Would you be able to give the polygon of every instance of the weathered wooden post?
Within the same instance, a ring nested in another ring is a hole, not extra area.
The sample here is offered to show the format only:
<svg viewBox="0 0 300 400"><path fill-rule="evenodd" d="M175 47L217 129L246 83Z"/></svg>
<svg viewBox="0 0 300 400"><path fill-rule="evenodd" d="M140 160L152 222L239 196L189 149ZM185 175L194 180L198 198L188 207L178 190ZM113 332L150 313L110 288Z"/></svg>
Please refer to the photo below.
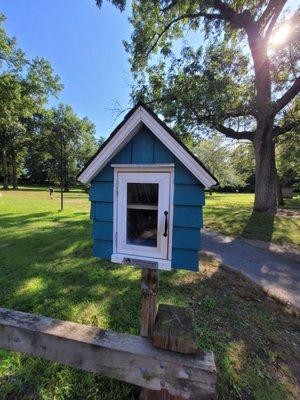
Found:
<svg viewBox="0 0 300 400"><path fill-rule="evenodd" d="M196 354L198 351L195 326L194 327L193 318L190 309L186 307L180 307L172 305L160 304L157 315L152 340L154 346L160 348L169 350L185 354Z"/></svg>
<svg viewBox="0 0 300 400"><path fill-rule="evenodd" d="M154 327L157 309L157 297L159 282L159 274L158 270L146 268L141 270L141 324L140 335L144 337L148 337L152 338Z"/></svg>
<svg viewBox="0 0 300 400"><path fill-rule="evenodd" d="M152 338L156 316L157 310L157 297L159 282L159 274L158 270L146 268L141 270L141 321L140 336ZM162 399L160 392L151 390L151 389L142 388L140 395L140 400Z"/></svg>

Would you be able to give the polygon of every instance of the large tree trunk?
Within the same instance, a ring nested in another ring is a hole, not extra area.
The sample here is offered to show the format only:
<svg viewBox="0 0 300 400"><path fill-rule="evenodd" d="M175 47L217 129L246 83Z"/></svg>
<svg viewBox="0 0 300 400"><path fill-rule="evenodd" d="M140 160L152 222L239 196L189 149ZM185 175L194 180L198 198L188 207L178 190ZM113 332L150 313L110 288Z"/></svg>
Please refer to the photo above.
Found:
<svg viewBox="0 0 300 400"><path fill-rule="evenodd" d="M7 156L7 150L5 146L2 146L2 161L3 179L3 188L4 190L8 190L8 173Z"/></svg>
<svg viewBox="0 0 300 400"><path fill-rule="evenodd" d="M12 150L12 181L13 189L16 190L18 189L18 181L17 172L17 168L16 155L14 147Z"/></svg>
<svg viewBox="0 0 300 400"><path fill-rule="evenodd" d="M258 131L255 136L254 144L255 160L255 195L254 210L256 211L265 212L273 214L276 212L276 195L277 187L275 159L275 146L271 136L264 134L259 135Z"/></svg>
<svg viewBox="0 0 300 400"><path fill-rule="evenodd" d="M254 140L255 164L255 195L254 210L274 214L276 211L276 186L275 147L272 136L274 121L273 107L271 100L271 85L270 62L268 55L268 49L267 42L264 37L260 33L256 24L250 23L246 29L250 48L253 60L255 73L256 96L255 95L257 127Z"/></svg>

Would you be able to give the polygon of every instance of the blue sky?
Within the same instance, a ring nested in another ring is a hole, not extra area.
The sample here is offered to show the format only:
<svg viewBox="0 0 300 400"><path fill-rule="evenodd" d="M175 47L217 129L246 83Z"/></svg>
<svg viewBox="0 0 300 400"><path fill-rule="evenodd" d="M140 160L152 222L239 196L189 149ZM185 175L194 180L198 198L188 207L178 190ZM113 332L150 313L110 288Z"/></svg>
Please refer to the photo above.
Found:
<svg viewBox="0 0 300 400"><path fill-rule="evenodd" d="M65 87L57 101L72 105L76 113L81 117L87 116L96 124L97 136L107 136L118 122L110 109L114 107L114 101L118 101L124 108L128 107L130 100L130 68L122 41L130 38L132 28L128 21L130 6L122 13L105 0L100 11L96 6L94 0L0 0L0 10L7 18L5 27L9 35L16 37L19 45L26 53L28 57L42 56L49 60L55 71L60 77ZM195 44L201 39L202 35L197 34L189 34L189 41ZM299 4L299 0L289 0L287 4L293 9ZM51 106L58 102L51 99Z"/></svg>
<svg viewBox="0 0 300 400"><path fill-rule="evenodd" d="M114 100L118 100L123 107L128 106L130 98L130 69L122 40L130 37L131 27L128 21L129 9L123 14L105 0L100 11L96 6L94 0L0 0L0 10L6 17L5 27L8 34L17 38L18 45L25 51L28 57L42 56L49 60L55 71L60 77L65 87L59 97L59 101L73 106L76 113L81 117L88 116L97 126L97 135L107 136L116 124L113 113L107 109L113 107Z"/></svg>

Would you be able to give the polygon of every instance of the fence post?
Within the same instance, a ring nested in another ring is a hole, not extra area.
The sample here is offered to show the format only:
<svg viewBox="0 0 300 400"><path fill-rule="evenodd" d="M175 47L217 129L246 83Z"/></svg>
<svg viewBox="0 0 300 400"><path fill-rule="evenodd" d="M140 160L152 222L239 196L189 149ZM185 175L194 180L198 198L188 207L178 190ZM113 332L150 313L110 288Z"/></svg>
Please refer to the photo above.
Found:
<svg viewBox="0 0 300 400"><path fill-rule="evenodd" d="M154 327L157 309L157 297L159 282L159 274L158 270L145 268L142 268L141 273L141 325L140 336L152 338ZM156 391L146 388L142 388L140 394L140 400L162 400L161 393L160 391Z"/></svg>
<svg viewBox="0 0 300 400"><path fill-rule="evenodd" d="M152 337L156 315L157 307L157 297L159 281L159 275L158 270L145 268L146 269L142 269L141 276L141 324L140 335L144 337Z"/></svg>

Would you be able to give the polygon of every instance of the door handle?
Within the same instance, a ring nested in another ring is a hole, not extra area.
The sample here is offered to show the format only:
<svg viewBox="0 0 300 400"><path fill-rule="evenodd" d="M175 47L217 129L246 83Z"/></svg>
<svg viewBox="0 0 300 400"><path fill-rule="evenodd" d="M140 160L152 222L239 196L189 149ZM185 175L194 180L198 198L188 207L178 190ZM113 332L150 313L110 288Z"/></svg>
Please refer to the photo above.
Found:
<svg viewBox="0 0 300 400"><path fill-rule="evenodd" d="M168 233L168 212L166 211L164 212L165 218L165 224L164 231L165 229L163 236L166 237L167 237Z"/></svg>

